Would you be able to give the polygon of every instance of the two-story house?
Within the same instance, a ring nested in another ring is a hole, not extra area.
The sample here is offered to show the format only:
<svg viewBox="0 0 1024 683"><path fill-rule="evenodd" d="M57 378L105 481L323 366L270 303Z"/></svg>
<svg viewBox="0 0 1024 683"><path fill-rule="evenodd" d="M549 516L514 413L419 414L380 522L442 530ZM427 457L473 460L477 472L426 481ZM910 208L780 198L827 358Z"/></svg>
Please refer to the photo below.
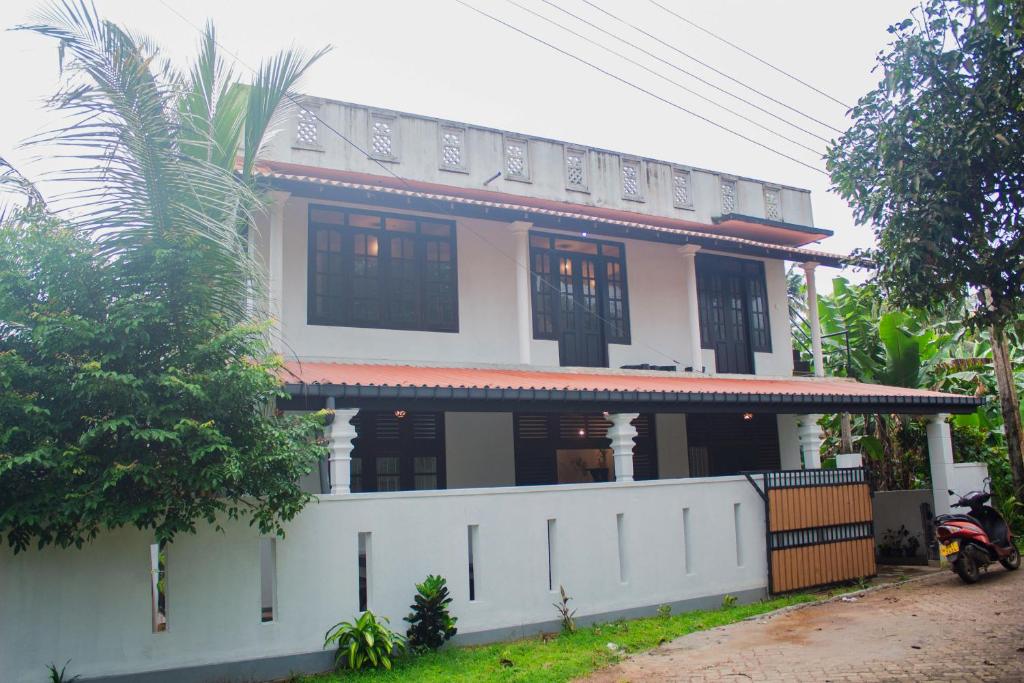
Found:
<svg viewBox="0 0 1024 683"><path fill-rule="evenodd" d="M250 235L268 270L268 305L276 321L273 340L286 360L284 410L334 409L328 461L303 484L318 496L289 523L284 538L266 538L244 521L221 519L160 547L144 529L106 531L80 549L0 555L0 679L35 682L47 663L66 661L92 681L268 680L331 667L333 653L322 650L325 629L368 608L401 630L416 585L429 573L447 577L461 642L480 642L558 629L555 603L563 585L581 622L653 614L660 604L679 610L718 606L726 594L742 599L873 574L872 510L862 468L821 470L818 414L840 411L926 413L936 510L948 509L953 467L947 412L975 410L977 398L793 374L785 262L802 264L807 274L816 368L821 369L814 291L815 268L840 266L843 258L812 246L830 232L813 226L810 193L797 188L555 140L339 102L309 100L272 144L260 169L271 204Z"/></svg>
<svg viewBox="0 0 1024 683"><path fill-rule="evenodd" d="M784 267L787 261L803 264L813 298L816 266L842 266L843 258L807 246L833 233L813 225L809 191L678 164L501 130L338 102L307 99L289 135L278 137L262 170L274 203L258 233L270 276L270 306L279 321L280 349L288 361L291 410L335 406L333 469L322 472L322 492L369 492L678 478L820 465L818 415L857 401L865 409L903 410L921 405L927 395L840 380L795 377Z"/></svg>

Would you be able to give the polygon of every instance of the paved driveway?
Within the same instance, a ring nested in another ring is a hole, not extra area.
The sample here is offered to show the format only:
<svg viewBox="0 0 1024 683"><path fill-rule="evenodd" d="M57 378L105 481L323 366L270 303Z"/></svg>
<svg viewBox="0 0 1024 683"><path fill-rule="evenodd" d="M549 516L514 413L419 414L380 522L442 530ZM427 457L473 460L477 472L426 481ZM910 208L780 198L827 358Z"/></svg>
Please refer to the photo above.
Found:
<svg viewBox="0 0 1024 683"><path fill-rule="evenodd" d="M979 583L968 587L950 572L945 571L916 582L883 588L847 601L838 600L683 637L646 654L635 656L588 679L594 683L655 681L1024 681L1024 571L1007 572L995 564Z"/></svg>

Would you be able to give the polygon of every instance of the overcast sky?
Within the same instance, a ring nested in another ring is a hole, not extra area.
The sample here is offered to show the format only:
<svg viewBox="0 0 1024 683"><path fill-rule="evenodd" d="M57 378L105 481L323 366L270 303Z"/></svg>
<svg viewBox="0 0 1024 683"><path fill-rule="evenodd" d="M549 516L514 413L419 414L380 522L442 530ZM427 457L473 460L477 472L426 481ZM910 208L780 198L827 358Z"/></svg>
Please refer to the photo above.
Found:
<svg viewBox="0 0 1024 683"><path fill-rule="evenodd" d="M856 226L844 201L829 193L827 177L717 128L469 10L453 0L379 0L362 2L307 0L229 2L221 0L165 0L196 27L209 18L218 27L220 42L250 66L281 48L295 45L311 49L331 44L335 50L317 64L301 85L310 94L513 130L697 166L811 189L815 224L836 231L821 247L843 254L871 243L870 229ZM879 80L871 71L875 55L887 42L886 26L905 17L914 3L902 0L863 0L857 3L816 0L659 0L663 5L850 104ZM806 114L839 129L845 129L844 108L669 15L646 0L592 0L601 7L675 47ZM47 127L41 101L53 91L58 73L56 44L33 33L0 33L0 58L7 66L0 74L5 99L0 130L0 152L31 177L52 162L32 160L18 142ZM503 0L465 0L474 5L688 109L822 169L820 157L789 143L549 24ZM158 0L95 0L103 15L155 40L172 57L183 60L195 50L197 30ZM767 100L588 6L583 0L551 0L653 53L828 139L837 133ZM589 28L540 0L515 1L633 57L672 79L813 148L824 150L824 143ZM25 0L0 2L0 26L12 27L27 20L42 3Z"/></svg>

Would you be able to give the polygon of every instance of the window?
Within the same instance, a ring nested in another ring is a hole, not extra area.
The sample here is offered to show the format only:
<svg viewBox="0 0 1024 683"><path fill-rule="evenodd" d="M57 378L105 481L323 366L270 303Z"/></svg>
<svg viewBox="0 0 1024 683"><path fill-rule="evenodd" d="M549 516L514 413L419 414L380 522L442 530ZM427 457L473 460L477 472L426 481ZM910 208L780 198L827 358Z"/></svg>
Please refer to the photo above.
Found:
<svg viewBox="0 0 1024 683"><path fill-rule="evenodd" d="M466 128L458 125L441 124L439 128L439 156L440 160L439 167L442 170L468 173L466 150Z"/></svg>
<svg viewBox="0 0 1024 683"><path fill-rule="evenodd" d="M565 147L564 150L566 185L567 189L584 192L588 192L588 153L586 149L573 147Z"/></svg>
<svg viewBox="0 0 1024 683"><path fill-rule="evenodd" d="M398 410L394 411L360 411L352 423L356 427L357 435L351 461L352 469L351 492L380 492L414 490L432 490L445 488L444 413L409 412Z"/></svg>
<svg viewBox="0 0 1024 683"><path fill-rule="evenodd" d="M580 254L581 260L595 263L598 306L605 328L604 332L607 343L630 344L630 333L624 244L542 234L530 233L531 283L534 339L559 339L559 299L564 286L559 267L560 255Z"/></svg>
<svg viewBox="0 0 1024 683"><path fill-rule="evenodd" d="M530 182L529 148L528 139L506 136L504 140L504 172L507 179Z"/></svg>
<svg viewBox="0 0 1024 683"><path fill-rule="evenodd" d="M758 261L701 254L697 256L697 268L700 334L702 348L716 349L716 343L728 340L749 340L752 351L771 352L771 339L765 278L763 262Z"/></svg>
<svg viewBox="0 0 1024 683"><path fill-rule="evenodd" d="M396 116L390 114L371 112L369 116L369 148L370 154L373 158L386 161L398 161L398 120Z"/></svg>
<svg viewBox="0 0 1024 683"><path fill-rule="evenodd" d="M404 215L395 215L311 205L309 211L308 324L458 332L455 223Z"/></svg>
<svg viewBox="0 0 1024 683"><path fill-rule="evenodd" d="M673 206L676 208L693 209L692 192L692 178L691 171L687 169L677 168L673 168L672 176L673 188Z"/></svg>
<svg viewBox="0 0 1024 683"><path fill-rule="evenodd" d="M631 159L621 158L622 188L623 198L634 201L644 201L642 170L642 161L635 159Z"/></svg>
<svg viewBox="0 0 1024 683"><path fill-rule="evenodd" d="M735 180L723 178L720 181L721 214L724 215L734 213L737 207L737 184Z"/></svg>
<svg viewBox="0 0 1024 683"><path fill-rule="evenodd" d="M770 220L783 221L781 194L780 188L774 188L764 187L765 217Z"/></svg>

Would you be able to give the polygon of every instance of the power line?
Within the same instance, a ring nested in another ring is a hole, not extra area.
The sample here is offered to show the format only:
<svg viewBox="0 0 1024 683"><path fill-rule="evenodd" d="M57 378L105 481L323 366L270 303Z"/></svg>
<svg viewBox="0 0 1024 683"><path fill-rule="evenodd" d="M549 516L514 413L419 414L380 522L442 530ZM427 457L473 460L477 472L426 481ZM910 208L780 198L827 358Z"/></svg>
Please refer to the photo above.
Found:
<svg viewBox="0 0 1024 683"><path fill-rule="evenodd" d="M463 0L454 1L473 11L521 34L593 69L619 82L654 98L670 106L766 150L823 175L828 175L825 171L821 169L704 116L609 71L538 37L499 18L489 14L469 4Z"/></svg>
<svg viewBox="0 0 1024 683"><path fill-rule="evenodd" d="M843 131L788 104L720 70L708 63L680 49L622 18L600 7L590 0L581 1L609 17L627 26L685 57L701 65L719 75L773 102L781 106L837 133L843 134Z"/></svg>
<svg viewBox="0 0 1024 683"><path fill-rule="evenodd" d="M724 43L774 70L847 109L851 109L851 106L813 85L803 80L789 72L771 63L740 46L666 7L655 0L647 0L652 4L658 7L667 13L703 32Z"/></svg>
<svg viewBox="0 0 1024 683"><path fill-rule="evenodd" d="M287 97L292 104L314 118L322 125L379 167L412 190L417 191L409 180L399 175L387 165L375 158L357 143L319 116L318 112L311 111L288 92ZM467 223L461 225L484 243L509 260L517 267L526 271L532 280L533 274L529 264L522 264L516 256L507 252ZM573 305L608 326L615 324L598 313L589 310L574 296L572 300ZM162 5L203 36L202 30L176 9L171 6L164 0L156 0ZM214 43L254 74L258 72L215 38ZM682 365L674 356L644 342L640 342L641 345L677 365ZM555 294L561 294L560 289L544 278L536 279ZM425 196L426 201L433 203L441 209L437 213L446 214L446 207L438 201Z"/></svg>
<svg viewBox="0 0 1024 683"><path fill-rule="evenodd" d="M541 0L546 4L603 33L702 83L711 88L740 101L786 124L827 144L829 140L782 117L777 114L723 88L629 41L558 5L550 0ZM505 0L520 8L569 31L590 43L609 51L664 79L665 77L610 49L547 18L519 4L513 0ZM667 79L673 84L706 100L786 140L802 146L802 144L780 134L713 101L674 81ZM820 155L819 150L804 146L805 149Z"/></svg>

